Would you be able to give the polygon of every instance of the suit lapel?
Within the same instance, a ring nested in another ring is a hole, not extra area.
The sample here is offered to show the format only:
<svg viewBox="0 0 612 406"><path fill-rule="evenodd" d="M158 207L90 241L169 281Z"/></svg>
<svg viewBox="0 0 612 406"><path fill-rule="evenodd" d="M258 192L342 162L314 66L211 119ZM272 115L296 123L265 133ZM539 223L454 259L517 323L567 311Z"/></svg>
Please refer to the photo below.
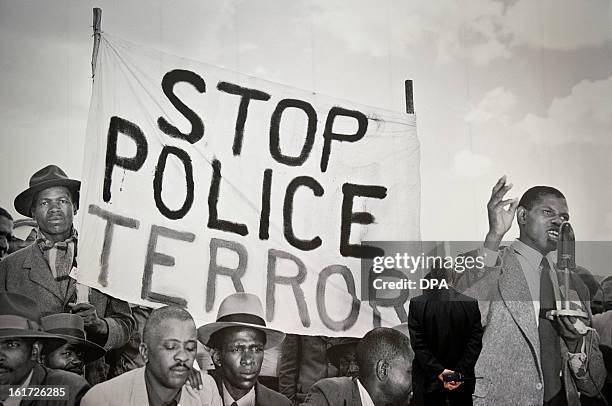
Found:
<svg viewBox="0 0 612 406"><path fill-rule="evenodd" d="M147 391L146 387L145 374L145 367L143 367L134 378L136 384L132 385L133 390L131 394L130 404L135 405L148 405L149 403Z"/></svg>
<svg viewBox="0 0 612 406"><path fill-rule="evenodd" d="M522 269L514 253L510 252L503 257L504 265L504 271L499 281L499 291L502 299L513 319L526 339L531 349L532 354L537 362L538 370L540 370L540 354L538 328L535 319L535 311L533 306L529 288Z"/></svg>
<svg viewBox="0 0 612 406"><path fill-rule="evenodd" d="M43 288L47 290L59 299L63 304L63 296L60 291L59 285L55 280L47 263L45 260L43 255L39 248L33 243L29 248L31 252L26 258L23 265L23 269L28 269L28 275L30 280L34 283L39 285Z"/></svg>
<svg viewBox="0 0 612 406"><path fill-rule="evenodd" d="M350 406L362 406L362 402L360 397L360 393L358 385L356 378L352 378L352 405Z"/></svg>
<svg viewBox="0 0 612 406"><path fill-rule="evenodd" d="M41 365L36 364L32 371L32 376L28 386L44 385L46 376L47 374L45 369ZM30 400L22 399L20 403L21 406L32 406L36 404L37 400L31 399Z"/></svg>

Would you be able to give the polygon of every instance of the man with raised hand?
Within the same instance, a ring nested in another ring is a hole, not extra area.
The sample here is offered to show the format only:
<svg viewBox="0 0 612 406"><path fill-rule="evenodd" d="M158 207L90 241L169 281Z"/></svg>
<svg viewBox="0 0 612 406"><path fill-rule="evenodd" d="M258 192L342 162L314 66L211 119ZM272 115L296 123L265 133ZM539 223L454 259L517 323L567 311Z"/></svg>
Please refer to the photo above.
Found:
<svg viewBox="0 0 612 406"><path fill-rule="evenodd" d="M590 397L598 396L605 376L602 355L598 347L599 337L592 328L588 289L577 274L571 274L569 292L571 303L587 314L580 318L565 316L548 317L556 305L555 284L557 291L564 291L557 278L555 254L561 223L569 220L569 212L565 196L558 190L548 186L535 186L526 191L520 199L503 199L511 187L503 176L494 186L488 204L489 230L480 253L484 258L485 268L479 271L472 270L464 273L459 284L465 288L464 293L480 300L484 328L483 347L476 366L476 375L485 377L476 383L474 404L497 405L525 404L534 405L579 405L581 394ZM510 228L515 215L519 228L519 238L506 247L499 246L503 237Z"/></svg>

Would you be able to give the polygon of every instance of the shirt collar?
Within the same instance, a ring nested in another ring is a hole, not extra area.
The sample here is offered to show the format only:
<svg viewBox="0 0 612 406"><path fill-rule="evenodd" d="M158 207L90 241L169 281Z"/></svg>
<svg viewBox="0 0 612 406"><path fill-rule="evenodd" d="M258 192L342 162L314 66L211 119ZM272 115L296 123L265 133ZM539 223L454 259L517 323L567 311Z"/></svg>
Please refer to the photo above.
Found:
<svg viewBox="0 0 612 406"><path fill-rule="evenodd" d="M356 379L359 391L362 406L374 406L374 403L366 389L363 386L358 378Z"/></svg>
<svg viewBox="0 0 612 406"><path fill-rule="evenodd" d="M145 383L148 400L150 406L178 406L181 396L182 388L178 390L175 396L168 402L164 402L159 395L156 390L156 383L152 381L150 374L145 367L144 375L145 377Z"/></svg>
<svg viewBox="0 0 612 406"><path fill-rule="evenodd" d="M223 390L223 405L230 406L234 402L236 402L238 406L255 406L256 395L255 392L255 384L250 391L238 400L233 399L233 398L226 388L225 383L222 384Z"/></svg>
<svg viewBox="0 0 612 406"><path fill-rule="evenodd" d="M516 239L510 246L529 263L533 269L538 269L542 260L543 255L539 252L518 239ZM554 268L556 256L556 251L550 251L546 256L547 259L551 268Z"/></svg>

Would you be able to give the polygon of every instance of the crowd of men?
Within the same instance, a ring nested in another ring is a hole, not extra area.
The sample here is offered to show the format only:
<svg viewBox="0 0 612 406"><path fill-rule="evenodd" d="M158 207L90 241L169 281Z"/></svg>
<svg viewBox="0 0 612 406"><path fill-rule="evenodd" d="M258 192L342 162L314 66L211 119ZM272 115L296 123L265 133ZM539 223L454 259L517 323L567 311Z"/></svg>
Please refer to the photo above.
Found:
<svg viewBox="0 0 612 406"><path fill-rule="evenodd" d="M241 292L229 295L221 302L215 322L197 326L187 310L173 306L150 309L128 303L76 282L78 236L72 222L78 208L80 182L69 178L61 168L51 164L33 174L28 187L14 199L15 211L34 220L37 226L31 244L13 244L13 218L7 210L0 208L0 405L222 405L227 406L288 405L555 405L605 405L612 392L612 276L603 280L600 286L588 272L572 273L568 286L559 286L554 253L561 224L570 218L565 197L555 188L540 186L529 189L520 200L503 198L512 186L502 177L494 187L488 206L489 229L482 248L464 255L483 255L487 267L458 276L453 270L432 269L427 278L446 280L451 288L426 292L410 301L407 321L395 328L375 328L360 338L337 338L290 335L266 326L262 304L256 295ZM260 380L265 354L272 348L280 349L277 381ZM564 298L560 292L567 292L576 313L554 316L555 303ZM509 247L500 244L516 217L521 234ZM215 369L200 368L196 361L204 348ZM40 388L57 389L42 393Z"/></svg>

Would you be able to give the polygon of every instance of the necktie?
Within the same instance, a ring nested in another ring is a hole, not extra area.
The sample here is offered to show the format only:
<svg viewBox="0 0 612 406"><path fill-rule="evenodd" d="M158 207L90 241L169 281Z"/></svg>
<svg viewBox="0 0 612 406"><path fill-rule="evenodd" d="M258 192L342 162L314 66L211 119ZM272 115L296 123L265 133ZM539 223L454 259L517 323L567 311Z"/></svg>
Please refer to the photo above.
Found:
<svg viewBox="0 0 612 406"><path fill-rule="evenodd" d="M546 318L546 312L556 308L554 293L551 277L551 269L547 259L544 256L540 265L540 309L538 330L540 342L540 355L544 386L544 405L553 405L564 404L563 399L565 398L560 375L562 361L561 359L560 338L555 328L553 321Z"/></svg>
<svg viewBox="0 0 612 406"><path fill-rule="evenodd" d="M229 406L238 406L237 402L233 401L235 402L231 402L233 403Z"/></svg>

